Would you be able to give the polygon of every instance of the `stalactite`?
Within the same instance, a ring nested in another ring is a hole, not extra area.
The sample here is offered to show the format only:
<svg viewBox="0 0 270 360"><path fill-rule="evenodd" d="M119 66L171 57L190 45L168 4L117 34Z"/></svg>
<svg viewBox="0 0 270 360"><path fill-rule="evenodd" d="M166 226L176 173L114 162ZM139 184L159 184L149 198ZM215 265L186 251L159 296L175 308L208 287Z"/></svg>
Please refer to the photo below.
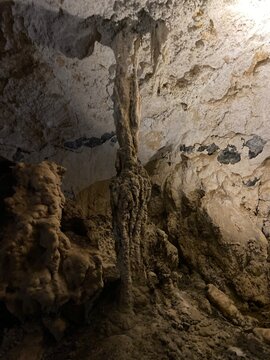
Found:
<svg viewBox="0 0 270 360"><path fill-rule="evenodd" d="M132 287L134 282L138 283L144 277L143 272L143 266L141 252L141 238L142 230L147 218L147 204L149 200L151 190L150 181L145 170L138 160L138 132L140 121L140 99L137 76L137 58L140 41L137 34L130 29L127 29L120 32L115 39L115 52L117 63L116 75L114 87L114 115L117 135L120 147L117 156L116 164L117 176L112 182L111 187L112 210L116 240L118 263L121 279L121 286L120 301L121 305L132 308Z"/></svg>

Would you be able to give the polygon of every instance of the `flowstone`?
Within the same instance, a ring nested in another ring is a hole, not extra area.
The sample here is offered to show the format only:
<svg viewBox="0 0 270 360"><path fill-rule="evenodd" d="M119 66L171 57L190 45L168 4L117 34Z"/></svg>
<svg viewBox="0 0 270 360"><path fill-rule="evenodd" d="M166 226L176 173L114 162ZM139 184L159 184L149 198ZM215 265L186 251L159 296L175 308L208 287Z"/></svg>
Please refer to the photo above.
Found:
<svg viewBox="0 0 270 360"><path fill-rule="evenodd" d="M103 268L102 259L97 248L91 242L87 236L69 237L62 231L62 211L65 200L60 188L64 169L53 163L43 162L37 165L29 165L21 163L14 167L13 172L16 182L13 195L5 200L6 210L9 216L3 231L3 237L0 243L0 283L1 288L0 297L10 312L20 319L24 319L30 316L41 316L57 314L63 305L69 302L76 304L89 304L100 292L104 285Z"/></svg>

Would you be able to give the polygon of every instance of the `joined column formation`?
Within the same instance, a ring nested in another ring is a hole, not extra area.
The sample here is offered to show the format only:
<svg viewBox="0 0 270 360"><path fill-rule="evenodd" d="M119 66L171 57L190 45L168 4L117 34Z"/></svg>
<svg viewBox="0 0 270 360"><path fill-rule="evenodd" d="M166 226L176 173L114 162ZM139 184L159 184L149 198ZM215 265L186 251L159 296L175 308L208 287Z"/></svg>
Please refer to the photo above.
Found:
<svg viewBox="0 0 270 360"><path fill-rule="evenodd" d="M150 180L146 171L140 163L138 159L138 133L140 122L140 96L137 75L138 51L140 44L140 37L131 29L128 28L121 31L115 38L116 74L114 86L114 117L119 147L117 155L116 164L117 176L113 180L111 184L111 202L113 217L118 263L121 278L120 301L120 305L125 306L131 309L133 304L132 293L132 289L134 282L141 282L144 278L144 269L141 250L142 245L141 238L143 227L147 219L147 204L150 198L151 190Z"/></svg>

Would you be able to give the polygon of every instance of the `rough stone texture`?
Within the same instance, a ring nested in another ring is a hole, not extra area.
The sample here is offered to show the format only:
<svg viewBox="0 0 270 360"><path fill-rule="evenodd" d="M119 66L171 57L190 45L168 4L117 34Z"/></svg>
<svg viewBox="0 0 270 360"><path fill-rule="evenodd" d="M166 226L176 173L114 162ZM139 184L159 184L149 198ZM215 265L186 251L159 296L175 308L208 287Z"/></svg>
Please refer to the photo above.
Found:
<svg viewBox="0 0 270 360"><path fill-rule="evenodd" d="M210 192L205 191L204 183L201 177L203 171L195 174L191 161L184 155L181 162L175 166L169 165L163 156L159 160L155 159L148 164L147 168L152 178L153 186L157 189L153 193L149 212L152 219L168 233L171 240L179 246L183 257L191 266L199 271L206 280L226 291L231 291L246 301L252 301L264 304L269 303L269 283L268 242L261 229L256 226L256 216L251 214L239 204L237 204L237 196L234 200L232 195L227 195L226 188ZM250 191L250 187L246 187L246 192ZM207 185L211 185L209 177ZM246 195L242 192L242 196Z"/></svg>
<svg viewBox="0 0 270 360"><path fill-rule="evenodd" d="M19 164L15 167L16 183L13 196L7 198L6 202L12 216L7 220L0 254L2 258L10 256L10 262L0 262L9 276L1 281L9 281L5 294L1 291L1 326L5 331L1 335L0 358L13 360L17 358L42 360L89 359L136 359L154 360L205 359L221 360L234 359L236 355L248 360L263 360L270 356L269 339L269 308L253 309L237 299L243 312L247 312L249 316L242 315L235 302L213 284L207 286L199 274L181 265L182 258L174 244L173 227L166 228L167 233L153 224L145 224L145 231L139 235L142 243L144 269L147 281L133 283L133 311L126 313L118 302L117 274L113 273L111 264L115 266L116 258L108 254L113 236L113 229L107 225L112 219L104 202L108 188L105 183L101 188L105 189L103 197L97 195L95 202L98 211L94 216L90 210L88 220L70 199L62 210L64 198L60 190L60 180L63 169L55 164L44 162L38 165ZM170 196L178 193L173 181L167 180L166 200L159 192L160 201L171 210L168 217L174 216L175 204ZM52 245L48 249L46 239L56 246L54 239L59 240L60 264L57 273L50 272L50 264L56 262L51 257L43 256L52 253ZM52 274L47 286L51 290L50 295L56 295L53 302L48 301L46 287L35 282L29 289L29 281L40 277L45 270ZM77 328L74 324L80 323L80 313L76 305L85 301L89 325ZM86 270L85 261L100 256L97 268L102 272L102 279L92 268L88 268L89 275L81 282ZM40 324L32 321L38 313L41 317L43 324L59 343L49 342ZM12 318L9 327L7 318L12 312L21 318L28 314L20 327ZM157 202L152 201L149 208L151 214L158 214ZM63 288L69 291L60 298L58 290ZM98 301L91 307L96 290L99 295ZM73 327L65 334L69 324L66 319L73 323ZM100 295L99 291L104 279L105 286ZM76 303L65 303L71 297ZM157 184L152 199L158 194ZM123 217L117 224L126 224ZM67 246L63 251L62 246L64 239ZM184 230L192 234L192 227ZM31 230L25 232L24 224ZM3 308L3 300L9 311ZM95 187L100 190L100 183ZM40 247L45 250L40 254ZM157 179L161 179L160 171ZM193 201L198 197L195 193ZM181 201L182 207L187 205ZM121 208L120 213L126 214ZM47 205L48 211L44 213ZM11 301L16 297L16 302Z"/></svg>
<svg viewBox="0 0 270 360"><path fill-rule="evenodd" d="M92 184L87 188L82 191L77 195L76 200L82 210L84 216L87 217L98 215L102 215L105 217L111 217L110 196L110 180L107 180L98 182Z"/></svg>
<svg viewBox="0 0 270 360"><path fill-rule="evenodd" d="M239 311L233 302L228 296L211 284L210 283L207 287L207 294L210 301L223 313L225 317L229 318L234 323L240 325L244 323L244 318L242 314Z"/></svg>
<svg viewBox="0 0 270 360"><path fill-rule="evenodd" d="M28 37L21 34L22 23L35 19L38 23L37 28L43 31L42 24L47 20L52 22L58 17L57 12L54 16L50 12L46 14L38 6L37 2L27 11L25 7L26 2L19 3L12 7L10 2L1 2L1 25L2 29L0 50L1 76L1 90L0 99L2 111L0 116L1 138L1 153L10 159L37 162L44 159L55 160L67 168L67 176L70 180L66 189L71 196L97 180L111 177L114 171L114 160L117 144L112 135L114 128L112 113L112 102L110 98L112 91L112 81L114 74L114 56L112 51L107 47L97 44L92 56L80 61L74 58L67 57L59 52L47 47L42 44L39 48L32 44ZM92 166L88 168L88 175L82 165L88 163L90 157ZM105 157L110 158L108 162L104 162ZM54 34L59 34L59 30L55 30ZM22 11L26 18L20 16ZM69 44L75 40L69 39ZM29 28L33 25L30 21ZM14 23L12 16L14 12Z"/></svg>
<svg viewBox="0 0 270 360"><path fill-rule="evenodd" d="M80 139L101 139L102 135L114 131L111 96L115 67L115 62L103 20L110 20L116 24L127 18L136 20L142 10L155 20L165 20L170 30L166 46L159 49L165 30L157 28L155 42L152 36L144 35L142 52L139 64L141 89L143 94L140 156L144 162L163 145L180 143L186 146L208 146L214 142L222 149L233 144L242 155L243 167L237 166L237 173L245 178L261 165L267 154L267 143L269 132L267 124L268 100L267 76L268 70L267 19L267 13L263 11L264 2L257 3L251 0L245 3L239 0L234 3L226 1L170 1L141 1L137 3L116 1L92 3L82 0L76 2L36 1L32 5L26 0L15 3L11 11L3 11L1 53L1 64L5 64L5 73L1 77L3 92L1 99L6 110L1 116L3 145L1 152L6 155L23 158L30 161L49 157L68 167L69 181L66 189L77 192L96 180L107 178L113 174L113 165L115 154L115 143L109 140L93 148L79 147ZM243 145L255 137L260 137L265 149L260 154L256 150L251 162ZM80 177L80 165L86 163L90 155L92 164L87 173ZM99 35L92 29L95 21L99 24ZM19 35L22 28L26 28L26 36ZM105 46L98 43L93 47L93 40L100 40ZM77 141L77 146L64 146ZM33 46L27 38L33 39ZM77 61L76 56L85 59Z"/></svg>
<svg viewBox="0 0 270 360"><path fill-rule="evenodd" d="M95 3L83 0L74 2L66 1L61 3L55 0L29 2L25 0L13 3L1 1L1 37L0 46L1 76L0 153L10 159L34 162L49 158L67 167L67 175L64 186L67 194L72 197L95 181L110 178L113 174L117 146L112 110L113 104L111 98L116 65L115 57L112 50L114 37L120 28L128 21L141 24L136 30L142 35L142 44L138 56L138 71L142 102L142 121L139 136L139 156L144 164L163 146L170 146L174 153L167 162L180 163L182 153L191 160L188 164L193 172L199 175L205 193L221 192L232 201L238 212L243 210L268 237L270 232L268 214L270 209L267 195L269 184L269 128L268 123L269 103L269 48L267 39L269 35L268 14L264 9L268 4L264 1L182 1L108 1Z"/></svg>
<svg viewBox="0 0 270 360"><path fill-rule="evenodd" d="M111 204L116 244L118 265L120 273L121 285L121 304L132 308L134 294L133 293L134 283L143 282L144 272L144 265L142 249L142 235L147 219L147 205L150 199L151 187L149 176L138 160L138 132L140 124L140 98L138 82L138 52L140 45L140 38L134 28L126 25L120 33L116 36L114 48L117 61L116 68L116 75L114 87L114 116L117 136L119 143L119 149L117 155L116 164L117 176L112 180L111 187Z"/></svg>
<svg viewBox="0 0 270 360"><path fill-rule="evenodd" d="M184 360L188 359L201 360L230 360L234 359L257 360L266 360L270 354L270 348L268 344L269 334L269 329L262 328L262 324L255 325L254 330L250 329L246 331L240 326L226 320L208 301L205 296L205 282L197 275L185 271L179 273L178 280L171 283L157 276L158 282L151 290L138 291L137 304L135 308L135 315L118 313L113 305L111 296L96 309L95 314L91 319L91 325L68 335L65 339L57 344L47 344L46 348L41 343L40 331L25 333L16 329L8 330L4 337L4 343L0 351L0 358L12 360L21 355L27 358L50 360L78 359L111 360L117 359L122 360L130 359L136 360L141 358L147 360L161 359L166 360Z"/></svg>
<svg viewBox="0 0 270 360"><path fill-rule="evenodd" d="M163 146L172 145L191 158L194 172L204 171L205 192L223 189L252 213L257 211L259 227L268 233L268 200L260 196L269 180L267 163L269 131L268 121L269 93L268 84L269 60L267 14L264 10L265 1L200 1L187 2L183 1L142 1L135 3L128 1L92 2L81 0L76 2L36 1L32 4L25 0L12 5L7 2L1 2L1 8L6 8L1 13L1 106L3 110L0 116L1 132L1 154L17 160L36 161L49 158L67 167L66 192L71 196L88 187L91 182L111 177L113 173L117 143L107 135L114 131L111 97L115 72L115 58L111 47L111 35L115 30L106 30L128 18L134 21L144 12L155 21L164 20L170 33L160 23L155 32L143 35L141 52L139 58L139 73L142 96L142 120L139 152L141 160L145 162ZM255 178L259 179L264 172L264 186L259 180L246 197L239 194L246 193L245 184ZM216 144L215 152L197 150ZM232 180L224 184L227 175ZM98 31L94 29L93 23L97 24Z"/></svg>
<svg viewBox="0 0 270 360"><path fill-rule="evenodd" d="M110 178L114 173L114 164L118 145L116 131L121 149L117 164L118 176L112 188L114 228L121 246L126 246L120 257L128 259L120 274L131 278L126 265L132 261L137 265L139 256L129 258L134 244L140 249L144 246L146 284L134 287L134 313L137 322L112 309L114 291L104 292L97 311L92 317L93 325L86 333L86 340L79 336L78 349L73 339L57 348L49 349L44 358L114 358L128 355L130 359L200 359L269 358L269 348L260 341L269 341L269 274L270 202L269 127L269 17L266 0L205 1L151 0L131 1L41 0L32 2L24 0L14 2L0 1L0 154L15 161L38 162L46 158L55 160L68 168L65 190L69 197L78 197L90 219L90 227L95 233L93 241L107 261L102 270L109 279L116 279L114 244L109 212L104 215L91 213L94 206L86 198L93 190L85 190L93 182ZM26 257L20 246L22 233L19 228L13 240L18 243L13 251L20 273L9 272L10 280L29 289L17 298L27 299L24 310L33 311L32 296L25 276L21 281L22 263L33 265L31 256ZM132 29L141 40L137 50L139 88L134 92L134 79L115 76L119 63L126 54L125 65L130 65L130 52L125 50L132 45L134 38L122 29ZM45 268L56 266L58 246L51 248L43 244L51 231L45 226L41 239L35 239L36 233L26 232L26 251L39 241L49 256L44 258ZM253 307L264 306L261 312L254 311L259 320L257 328L248 330L232 325L239 316L238 305L242 313L251 312ZM149 208L150 218L155 225L141 232L149 193L147 175L137 160L137 150L141 161L146 164L152 180L152 196ZM3 349L24 346L23 334L15 329L3 337ZM136 95L139 89L142 96L142 120L140 130L137 122L130 123L132 111L137 104L129 95ZM40 217L25 194L25 203L19 202L21 219L17 225L25 226L25 216ZM60 319L43 319L56 337L61 337L65 327ZM60 199L53 217L60 249L66 236L60 230ZM7 286L2 295L12 312L17 314L21 311L11 301L17 290ZM65 224L68 233L73 222L81 232L85 228L80 216L70 211ZM114 106L116 130L113 120L112 84L124 89ZM85 264L85 252L70 269L69 279L78 279L74 269ZM208 295L216 309L206 300L205 284L196 271L212 286ZM72 246L81 234L68 234ZM179 272L178 261L195 270L195 274L183 266ZM70 295L60 295L56 300L59 305ZM98 210L104 213L107 203L106 197ZM43 300L38 298L34 287L35 301L43 305ZM217 310L227 317L232 323L223 320ZM62 266L57 275L63 281ZM57 282L54 290L62 289Z"/></svg>
<svg viewBox="0 0 270 360"><path fill-rule="evenodd" d="M52 163L44 162L38 165L32 165L18 164L13 171L16 182L13 196L5 199L6 207L9 217L5 224L0 246L1 286L1 300L5 303L8 310L17 317L22 319L32 316L42 316L56 314L63 305L70 301L76 304L84 304L89 307L91 302L100 292L104 285L104 274L102 260L97 249L87 237L87 230L80 215L76 215L75 209L65 214L65 221L61 223L64 198L60 188L61 180L63 173L63 168ZM75 222L81 221L77 227L81 231L80 236L71 230L76 229ZM65 229L66 235L61 229Z"/></svg>
<svg viewBox="0 0 270 360"><path fill-rule="evenodd" d="M253 332L254 332L255 336L256 335L267 343L269 344L270 342L270 329L260 328L254 328Z"/></svg>

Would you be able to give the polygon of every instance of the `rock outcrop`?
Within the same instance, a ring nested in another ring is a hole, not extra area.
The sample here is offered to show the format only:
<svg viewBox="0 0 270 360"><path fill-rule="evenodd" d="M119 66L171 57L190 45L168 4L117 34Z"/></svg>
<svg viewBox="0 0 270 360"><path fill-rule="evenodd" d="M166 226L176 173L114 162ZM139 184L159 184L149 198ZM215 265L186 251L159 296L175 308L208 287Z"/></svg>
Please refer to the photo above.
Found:
<svg viewBox="0 0 270 360"><path fill-rule="evenodd" d="M71 230L75 228L74 222L77 216L65 215L68 220L69 228L64 222L62 225L62 212L65 200L60 188L62 178L64 171L62 167L48 162L44 162L37 165L28 165L21 163L15 166L13 170L13 175L16 180L16 185L14 189L14 195L5 199L6 209L9 215L8 221L6 222L0 244L1 290L1 299L11 313L20 319L58 314L62 306L70 302L78 305L83 304L86 309L91 307L91 303L104 287L104 275L102 259L95 243L91 242L91 234L87 234L87 227L83 228L83 224L79 224L81 236L74 234ZM63 226L70 237L62 231ZM80 217L79 221L84 222Z"/></svg>
<svg viewBox="0 0 270 360"><path fill-rule="evenodd" d="M201 173L194 172L192 162L185 157L175 166L169 166L166 159L162 156L149 163L147 167L151 176L155 191L152 196L149 212L153 221L168 233L171 241L178 245L181 255L190 266L198 271L207 281L216 285L224 291L230 291L245 301L265 304L269 304L269 283L268 242L262 231L256 225L256 218L248 214L243 207L238 207L224 191L207 192L207 188L210 184L204 183L201 177Z"/></svg>

